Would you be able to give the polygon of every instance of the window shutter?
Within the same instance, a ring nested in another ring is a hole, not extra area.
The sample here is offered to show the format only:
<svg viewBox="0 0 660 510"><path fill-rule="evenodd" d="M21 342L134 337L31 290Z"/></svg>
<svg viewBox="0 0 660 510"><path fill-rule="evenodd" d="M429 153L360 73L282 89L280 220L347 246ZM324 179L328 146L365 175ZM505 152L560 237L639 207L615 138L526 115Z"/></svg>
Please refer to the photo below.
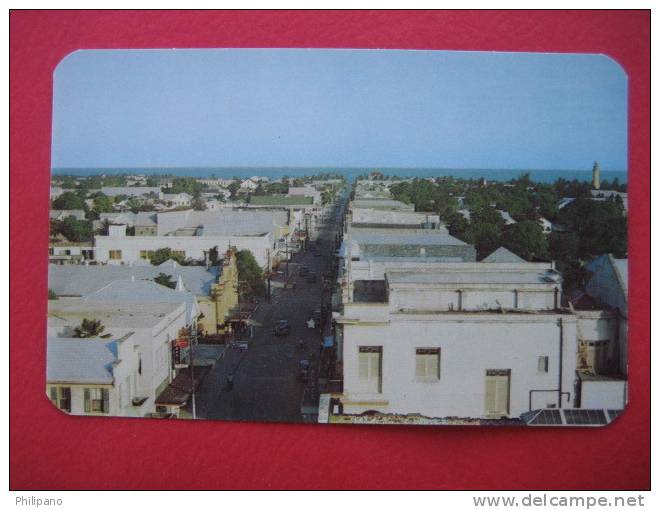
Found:
<svg viewBox="0 0 660 510"><path fill-rule="evenodd" d="M57 388L53 386L51 386L50 389L50 400L54 402L53 403L57 404Z"/></svg>
<svg viewBox="0 0 660 510"><path fill-rule="evenodd" d="M376 365L378 381L378 392L382 394L382 352L381 352L374 354L377 360L377 365Z"/></svg>
<svg viewBox="0 0 660 510"><path fill-rule="evenodd" d="M359 378L363 379L367 379L369 376L369 353L359 353Z"/></svg>
<svg viewBox="0 0 660 510"><path fill-rule="evenodd" d="M428 355L427 358L427 372L426 372L429 377L435 377L439 378L439 369L438 365L439 355Z"/></svg>
<svg viewBox="0 0 660 510"><path fill-rule="evenodd" d="M424 355L419 355L419 353L416 357L415 376L418 377L425 377L426 375L426 366L424 358Z"/></svg>
<svg viewBox="0 0 660 510"><path fill-rule="evenodd" d="M109 413L109 390L107 389L102 389L101 392L102 392L103 402L103 412L105 413Z"/></svg>
<svg viewBox="0 0 660 510"><path fill-rule="evenodd" d="M486 384L486 412L490 414L495 412L496 408L496 380L491 377L487 377Z"/></svg>
<svg viewBox="0 0 660 510"><path fill-rule="evenodd" d="M496 384L497 402L496 410L500 413L508 413L508 379L503 376L498 376Z"/></svg>
<svg viewBox="0 0 660 510"><path fill-rule="evenodd" d="M370 356L371 360L370 375L372 377L377 377L381 375L382 369L382 357L380 353L371 353Z"/></svg>
<svg viewBox="0 0 660 510"><path fill-rule="evenodd" d="M90 391L88 388L84 388L84 411L87 413L91 412Z"/></svg>

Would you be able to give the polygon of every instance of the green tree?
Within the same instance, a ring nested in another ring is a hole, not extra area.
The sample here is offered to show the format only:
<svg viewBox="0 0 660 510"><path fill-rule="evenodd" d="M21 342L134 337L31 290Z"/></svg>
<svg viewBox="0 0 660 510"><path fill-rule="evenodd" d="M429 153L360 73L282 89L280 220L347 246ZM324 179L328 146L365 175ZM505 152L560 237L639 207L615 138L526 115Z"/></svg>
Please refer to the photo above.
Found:
<svg viewBox="0 0 660 510"><path fill-rule="evenodd" d="M57 300L58 298L57 294L52 290L53 289L48 288L48 300Z"/></svg>
<svg viewBox="0 0 660 510"><path fill-rule="evenodd" d="M236 253L236 260L238 272L238 277L239 281L244 283L246 292L249 295L254 296L263 294L265 287L263 271L256 261L253 254L250 250L241 250Z"/></svg>
<svg viewBox="0 0 660 510"><path fill-rule="evenodd" d="M235 199L240 188L240 182L233 180L227 187L227 188L230 193L230 197L231 199Z"/></svg>
<svg viewBox="0 0 660 510"><path fill-rule="evenodd" d="M192 209L199 211L203 211L207 209L206 204L203 199L200 198L202 197L196 197L191 201L191 205Z"/></svg>
<svg viewBox="0 0 660 510"><path fill-rule="evenodd" d="M461 213L453 213L445 218L448 230L451 235L460 239L469 244L472 244L472 238L469 231L470 227L470 223Z"/></svg>
<svg viewBox="0 0 660 510"><path fill-rule="evenodd" d="M186 261L184 257L178 254L173 253L170 248L162 248L157 250L156 250L151 258L151 263L154 265L159 265L166 261L171 259L182 265L186 265Z"/></svg>
<svg viewBox="0 0 660 510"><path fill-rule="evenodd" d="M599 201L588 199L578 198L560 210L557 216L558 223L567 226L569 230L575 233L579 239L578 257L582 259L607 253L612 253L615 257L620 258L627 256L627 222L622 210L614 201Z"/></svg>
<svg viewBox="0 0 660 510"><path fill-rule="evenodd" d="M525 220L509 226L505 230L502 237L502 243L504 247L528 261L539 260L547 260L548 256L548 241L540 224L535 221L529 220Z"/></svg>
<svg viewBox="0 0 660 510"><path fill-rule="evenodd" d="M52 209L57 210L62 210L83 209L84 203L84 199L77 194L73 192L65 192L54 200L52 205Z"/></svg>
<svg viewBox="0 0 660 510"><path fill-rule="evenodd" d="M113 212L114 210L113 206L114 200L101 192L94 197L92 209L96 214Z"/></svg>
<svg viewBox="0 0 660 510"><path fill-rule="evenodd" d="M501 241L502 233L501 228L496 225L491 223L471 222L469 234L477 251L477 258L480 260L491 253L501 245Z"/></svg>
<svg viewBox="0 0 660 510"><path fill-rule="evenodd" d="M73 337L78 338L93 338L101 335L105 329L100 320L83 318L83 319L80 325L74 328L74 332Z"/></svg>
<svg viewBox="0 0 660 510"><path fill-rule="evenodd" d="M161 272L154 278L154 282L172 289L176 288L177 282L176 282L172 280L172 276Z"/></svg>
<svg viewBox="0 0 660 510"><path fill-rule="evenodd" d="M176 194L180 193L185 192L193 196L198 196L201 191L203 187L195 178L191 177L177 177L172 180L172 187L166 191L169 193Z"/></svg>
<svg viewBox="0 0 660 510"><path fill-rule="evenodd" d="M51 221L51 235L62 234L68 241L75 242L80 242L91 241L94 233L91 222L84 220L78 220L75 218L70 216L61 221Z"/></svg>
<svg viewBox="0 0 660 510"><path fill-rule="evenodd" d="M211 266L215 266L218 265L219 259L220 259L218 246L215 246L209 250L209 262Z"/></svg>

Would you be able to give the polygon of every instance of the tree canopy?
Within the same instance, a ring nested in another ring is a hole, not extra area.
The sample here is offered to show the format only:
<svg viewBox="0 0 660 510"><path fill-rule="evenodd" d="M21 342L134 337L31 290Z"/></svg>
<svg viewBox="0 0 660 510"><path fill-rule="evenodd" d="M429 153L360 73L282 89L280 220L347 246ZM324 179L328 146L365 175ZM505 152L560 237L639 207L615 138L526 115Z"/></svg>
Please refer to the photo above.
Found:
<svg viewBox="0 0 660 510"><path fill-rule="evenodd" d="M236 260L238 272L238 279L245 287L245 292L249 295L254 296L262 294L265 290L264 275L263 271L257 262L250 250L241 250L236 253Z"/></svg>
<svg viewBox="0 0 660 510"><path fill-rule="evenodd" d="M97 337L101 335L105 329L100 320L83 318L81 324L74 328L74 332L73 337L78 338L92 338Z"/></svg>
<svg viewBox="0 0 660 510"><path fill-rule="evenodd" d="M64 210L83 209L85 203L83 198L79 194L72 192L63 192L60 196L53 200L52 209L57 210Z"/></svg>

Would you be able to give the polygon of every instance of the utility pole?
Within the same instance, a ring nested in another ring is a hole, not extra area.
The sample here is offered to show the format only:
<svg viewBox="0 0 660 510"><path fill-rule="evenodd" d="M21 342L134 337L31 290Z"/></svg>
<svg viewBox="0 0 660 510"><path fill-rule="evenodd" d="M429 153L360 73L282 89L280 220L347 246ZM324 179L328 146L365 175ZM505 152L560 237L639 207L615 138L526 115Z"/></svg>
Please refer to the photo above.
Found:
<svg viewBox="0 0 660 510"><path fill-rule="evenodd" d="M270 258L270 250L267 250L267 281L266 300L269 304L271 301L271 274L272 274L270 269L271 265Z"/></svg>
<svg viewBox="0 0 660 510"><path fill-rule="evenodd" d="M191 391L192 407L192 417L194 421L196 418L196 393L195 388L194 365L194 346L197 340L197 328L195 323L190 326L189 342L190 358Z"/></svg>

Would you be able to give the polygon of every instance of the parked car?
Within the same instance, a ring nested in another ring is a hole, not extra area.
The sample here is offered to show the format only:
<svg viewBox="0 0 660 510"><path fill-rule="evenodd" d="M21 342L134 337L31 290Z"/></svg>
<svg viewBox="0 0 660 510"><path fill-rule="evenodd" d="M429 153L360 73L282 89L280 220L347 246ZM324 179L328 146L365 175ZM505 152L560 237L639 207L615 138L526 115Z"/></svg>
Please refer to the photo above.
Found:
<svg viewBox="0 0 660 510"><path fill-rule="evenodd" d="M285 336L289 334L290 332L290 325L288 320L278 320L275 326L273 331L276 336Z"/></svg>
<svg viewBox="0 0 660 510"><path fill-rule="evenodd" d="M298 375L297 377L299 381L304 382L309 379L309 372L310 364L309 360L303 359L299 361L298 371Z"/></svg>

